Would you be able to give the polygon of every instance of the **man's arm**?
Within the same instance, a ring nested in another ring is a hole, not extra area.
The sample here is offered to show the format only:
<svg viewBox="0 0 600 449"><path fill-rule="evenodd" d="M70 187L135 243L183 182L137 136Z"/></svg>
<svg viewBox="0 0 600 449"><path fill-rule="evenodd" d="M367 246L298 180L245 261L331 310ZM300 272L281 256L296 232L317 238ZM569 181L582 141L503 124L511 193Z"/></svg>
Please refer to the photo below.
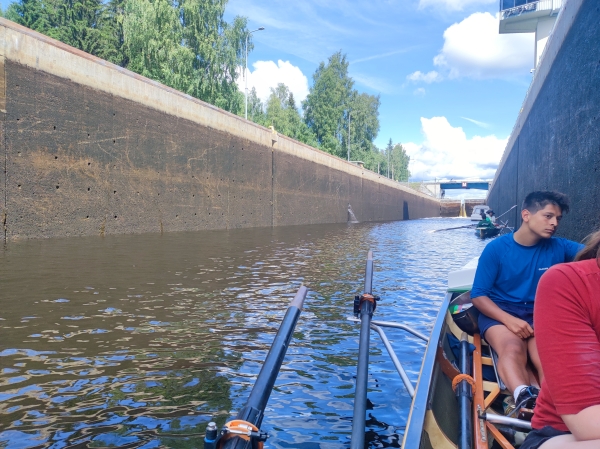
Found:
<svg viewBox="0 0 600 449"><path fill-rule="evenodd" d="M483 251L479 259L471 293L473 305L483 314L502 323L512 332L521 338L527 338L533 335L533 330L526 321L516 318L500 309L493 301L490 296L500 270L501 260L499 256L497 247L490 244Z"/></svg>
<svg viewBox="0 0 600 449"><path fill-rule="evenodd" d="M472 299L473 305L482 313L487 316L500 322L508 328L512 332L520 338L524 339L533 336L534 332L530 325L525 321L511 315L501 309L487 296L480 296Z"/></svg>
<svg viewBox="0 0 600 449"><path fill-rule="evenodd" d="M572 262L579 251L580 251L584 248L583 244L573 241L565 239L564 241L565 257L564 262Z"/></svg>

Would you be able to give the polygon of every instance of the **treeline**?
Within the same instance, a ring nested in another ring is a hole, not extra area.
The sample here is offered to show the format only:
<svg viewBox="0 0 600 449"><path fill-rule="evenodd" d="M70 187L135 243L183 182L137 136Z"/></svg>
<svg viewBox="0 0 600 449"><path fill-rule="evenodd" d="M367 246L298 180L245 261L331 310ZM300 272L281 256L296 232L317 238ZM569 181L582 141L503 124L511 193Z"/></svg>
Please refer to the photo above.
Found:
<svg viewBox="0 0 600 449"><path fill-rule="evenodd" d="M300 115L295 99L287 86L280 84L275 88L271 88L271 93L265 104L261 102L254 88L248 94L248 118L264 126L273 126L278 132L345 159L364 162L366 168L399 181L408 181L410 174L408 170L409 158L401 144L393 144L391 138L386 148L382 149L377 148L374 143L379 131L379 115L380 97L361 93L354 89L354 82L348 73L348 62L343 52L337 52L328 59L327 63L322 62L313 75L313 84L306 99L302 104L303 117Z"/></svg>
<svg viewBox="0 0 600 449"><path fill-rule="evenodd" d="M237 16L230 24L224 20L226 0L110 0L20 0L10 4L4 14L6 18L77 48L123 67L238 115L243 108L244 99L236 84L238 67L243 66L245 41L248 33L246 18Z"/></svg>
<svg viewBox="0 0 600 449"><path fill-rule="evenodd" d="M253 47L245 17L236 16L230 24L223 19L227 0L19 0L10 4L3 14L8 19L135 72L235 114L244 116L244 94L239 90L236 82L244 63L246 40L250 52ZM288 87L282 84L272 89L265 105L259 100L254 89L248 95L248 118L264 126L272 126L280 133L345 159L350 149L350 160L364 162L366 168L400 181L407 181L410 175L408 168L409 158L401 145L390 142L385 149L378 149L373 143L379 132L379 97L361 93L354 89L354 82L348 73L348 62L343 52L337 52L319 66L313 76L313 84L305 101L298 105Z"/></svg>

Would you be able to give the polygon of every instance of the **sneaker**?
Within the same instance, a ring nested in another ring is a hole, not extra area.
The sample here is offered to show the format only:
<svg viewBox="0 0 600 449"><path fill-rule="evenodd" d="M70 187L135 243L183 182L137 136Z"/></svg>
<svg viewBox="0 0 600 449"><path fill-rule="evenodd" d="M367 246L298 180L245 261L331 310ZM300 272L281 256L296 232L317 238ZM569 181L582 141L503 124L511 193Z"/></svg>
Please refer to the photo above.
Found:
<svg viewBox="0 0 600 449"><path fill-rule="evenodd" d="M507 416L512 417L516 415L517 418L522 420L531 421L533 416L533 412L539 392L539 388L530 386L523 389L518 396L515 407Z"/></svg>
<svg viewBox="0 0 600 449"><path fill-rule="evenodd" d="M519 410L523 408L533 410L536 404L536 401L539 394L539 388L532 386L522 389L517 398L516 403L515 410Z"/></svg>

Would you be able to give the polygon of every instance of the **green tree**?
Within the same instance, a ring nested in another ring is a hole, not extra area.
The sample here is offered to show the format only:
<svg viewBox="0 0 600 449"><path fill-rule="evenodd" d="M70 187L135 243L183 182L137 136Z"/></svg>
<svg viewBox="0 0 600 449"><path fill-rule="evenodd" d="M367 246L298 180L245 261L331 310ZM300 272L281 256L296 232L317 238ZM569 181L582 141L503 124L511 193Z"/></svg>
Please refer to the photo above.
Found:
<svg viewBox="0 0 600 449"><path fill-rule="evenodd" d="M312 146L316 146L317 142L314 135L308 127L303 121L298 111L293 95L285 84L279 83L276 88L271 88L271 94L266 105L266 112L263 125L268 126L273 126L275 130L279 133Z"/></svg>
<svg viewBox="0 0 600 449"><path fill-rule="evenodd" d="M125 6L126 0L109 0L105 5L103 17L103 23L102 34L105 45L98 56L122 67L127 67L129 60L125 52L124 41L124 31L123 27L125 14Z"/></svg>
<svg viewBox="0 0 600 449"><path fill-rule="evenodd" d="M404 148L401 144L396 144L391 151L390 160L390 173L394 180L399 181L408 182L411 174L408 168L410 160L410 156L408 156Z"/></svg>
<svg viewBox="0 0 600 449"><path fill-rule="evenodd" d="M344 157L347 151L343 146L343 140L346 129L347 118L352 95L353 81L348 72L348 62L345 55L338 51L330 57L327 64L322 61L313 76L313 85L306 99L303 103L304 121L313 132L320 147L329 153Z"/></svg>
<svg viewBox="0 0 600 449"><path fill-rule="evenodd" d="M5 12L4 17L21 25L52 37L57 37L52 31L55 29L56 13L54 2L38 0L20 0L10 4Z"/></svg>
<svg viewBox="0 0 600 449"><path fill-rule="evenodd" d="M224 20L225 7L228 0L180 0L179 5L180 12L179 18L183 28L183 41L185 46L190 49L194 56L193 67L196 75L193 95L205 101L232 112L239 112L243 107L243 95L239 90L236 83L238 67L243 66L246 39L248 36L249 51L252 47L252 42L248 34L247 21L245 17L236 16L231 24Z"/></svg>
<svg viewBox="0 0 600 449"><path fill-rule="evenodd" d="M391 156L394 146L392 139L390 138L386 147L384 151L385 161L385 175L391 178L392 174L392 172L390 168Z"/></svg>
<svg viewBox="0 0 600 449"><path fill-rule="evenodd" d="M118 37L118 11L125 0L112 0L106 4L99 0L20 0L11 4L5 14L7 18L20 24L49 36L81 50L110 61L122 65L122 41Z"/></svg>
<svg viewBox="0 0 600 449"><path fill-rule="evenodd" d="M266 121L265 118L265 114L263 105L260 99L257 94L255 87L252 87L248 95L248 116L249 120L262 125L265 125Z"/></svg>
<svg viewBox="0 0 600 449"><path fill-rule="evenodd" d="M170 0L127 0L123 25L125 52L129 61L128 68L133 71L191 95L195 93L195 74L193 69L194 55L190 49L182 45L183 37L183 28L179 18L179 11L173 7Z"/></svg>
<svg viewBox="0 0 600 449"><path fill-rule="evenodd" d="M242 65L248 31L245 18L236 16L230 24L224 20L226 0L101 0L18 0L9 6L5 16L9 19L92 54L124 67L234 113L240 113L243 109L243 95L236 86L237 68ZM252 41L248 38L248 50L252 50Z"/></svg>

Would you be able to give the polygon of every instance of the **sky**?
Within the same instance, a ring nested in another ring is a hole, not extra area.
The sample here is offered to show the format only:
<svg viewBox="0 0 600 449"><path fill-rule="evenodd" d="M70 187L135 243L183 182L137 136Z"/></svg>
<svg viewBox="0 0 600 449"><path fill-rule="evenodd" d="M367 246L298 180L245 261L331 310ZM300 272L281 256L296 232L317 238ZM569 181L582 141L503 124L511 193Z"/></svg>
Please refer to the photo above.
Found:
<svg viewBox="0 0 600 449"><path fill-rule="evenodd" d="M248 17L248 29L266 28L252 34L254 49L248 54L248 87L256 87L258 95L264 100L277 83L283 82L291 89L298 103L307 97L312 81L312 77L319 64L341 49L350 62L349 71L358 91L380 96L380 130L374 144L383 149L389 140L403 144L411 158L409 169L414 180L493 178L495 172L531 81L534 55L534 33L499 35L498 30L498 0L305 0L294 2L287 0L229 0L225 17L230 22L236 15ZM240 79L240 89L244 89L244 81Z"/></svg>

